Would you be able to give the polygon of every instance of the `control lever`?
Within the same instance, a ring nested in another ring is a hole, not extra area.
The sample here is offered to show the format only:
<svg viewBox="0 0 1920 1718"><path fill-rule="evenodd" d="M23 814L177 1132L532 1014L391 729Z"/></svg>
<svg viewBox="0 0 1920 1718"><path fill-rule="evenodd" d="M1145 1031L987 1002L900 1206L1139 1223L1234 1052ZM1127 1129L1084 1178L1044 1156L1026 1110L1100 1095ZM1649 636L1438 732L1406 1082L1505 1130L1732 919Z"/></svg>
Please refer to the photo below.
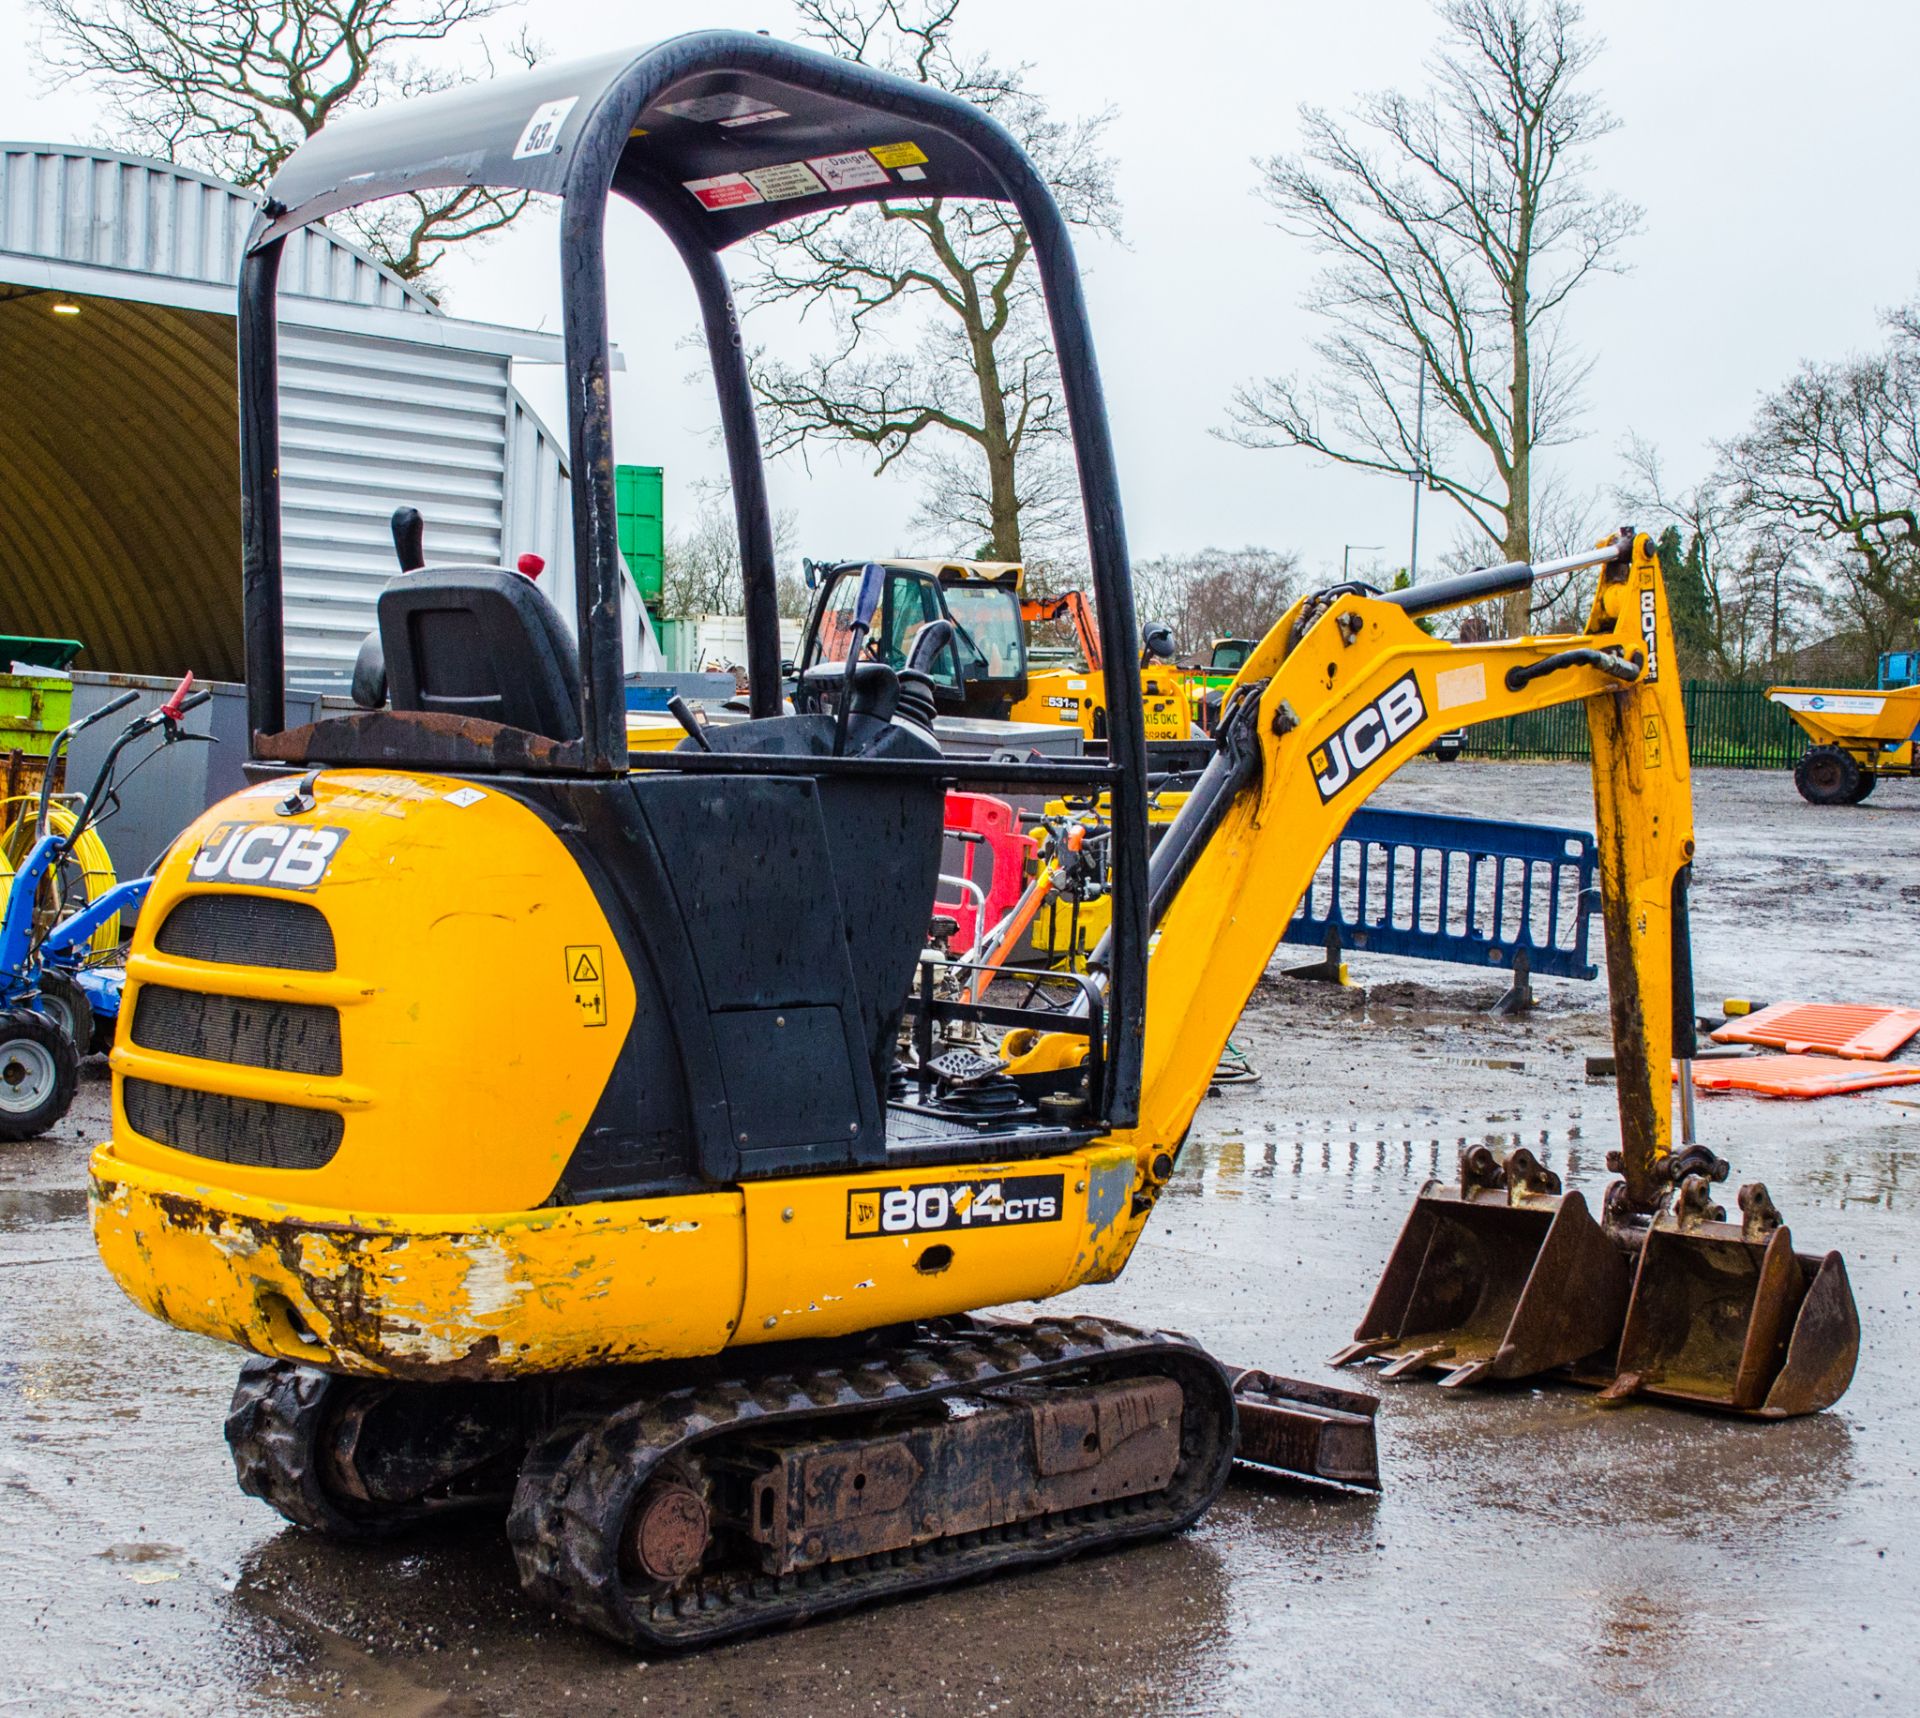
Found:
<svg viewBox="0 0 1920 1718"><path fill-rule="evenodd" d="M667 708L683 728L700 751L711 753L713 749L701 723L684 697L676 693L667 700Z"/></svg>
<svg viewBox="0 0 1920 1718"><path fill-rule="evenodd" d="M425 565L424 542L424 519L419 510L408 505L395 509L391 517L391 530L395 549L401 571L406 573L418 570Z"/></svg>
<svg viewBox="0 0 1920 1718"><path fill-rule="evenodd" d="M854 673L862 647L869 633L885 587L886 569L878 563L869 562L864 567L849 630L850 640L843 671L843 683L836 713L832 756L844 756L851 710Z"/></svg>
<svg viewBox="0 0 1920 1718"><path fill-rule="evenodd" d="M904 672L921 673L931 678L933 664L941 652L949 648L956 634L955 623L944 618L926 623L917 635Z"/></svg>

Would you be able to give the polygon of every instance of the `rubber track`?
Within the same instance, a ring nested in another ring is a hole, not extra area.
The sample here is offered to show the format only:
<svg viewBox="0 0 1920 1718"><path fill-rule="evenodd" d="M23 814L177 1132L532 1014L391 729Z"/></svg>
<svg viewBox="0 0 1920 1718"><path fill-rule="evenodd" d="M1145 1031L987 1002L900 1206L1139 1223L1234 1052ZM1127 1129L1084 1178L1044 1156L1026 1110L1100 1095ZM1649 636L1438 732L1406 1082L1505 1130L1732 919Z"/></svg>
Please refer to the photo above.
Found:
<svg viewBox="0 0 1920 1718"><path fill-rule="evenodd" d="M1051 1319L1023 1325L959 1318L920 1328L912 1337L843 1364L806 1371L746 1373L639 1400L589 1418L565 1421L535 1446L523 1466L507 1527L523 1585L533 1599L636 1650L680 1650L815 1618L877 1600L1184 1530L1216 1499L1231 1469L1236 1421L1227 1379L1215 1361L1188 1339L1093 1319ZM721 1570L672 1591L636 1586L619 1569L619 1537L634 1501L660 1466L711 1441L751 1429L789 1427L802 1439L823 1430L846 1431L849 1416L931 1402L947 1394L1065 1375L1173 1375L1185 1389L1181 1463L1167 1490L776 1577L741 1569Z"/></svg>
<svg viewBox="0 0 1920 1718"><path fill-rule="evenodd" d="M425 1517L424 1509L397 1507L378 1511L333 1494L324 1478L317 1447L347 1382L307 1365L255 1357L243 1364L224 1425L241 1491L263 1500L294 1524L344 1540L377 1541L407 1531Z"/></svg>

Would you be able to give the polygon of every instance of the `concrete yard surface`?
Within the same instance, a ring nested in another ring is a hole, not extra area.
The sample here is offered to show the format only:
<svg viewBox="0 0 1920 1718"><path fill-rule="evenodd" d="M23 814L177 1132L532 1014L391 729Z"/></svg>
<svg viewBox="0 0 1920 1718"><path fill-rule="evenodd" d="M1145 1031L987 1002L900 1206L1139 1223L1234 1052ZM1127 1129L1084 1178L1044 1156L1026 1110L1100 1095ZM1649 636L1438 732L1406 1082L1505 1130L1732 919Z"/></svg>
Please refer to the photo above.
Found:
<svg viewBox="0 0 1920 1718"><path fill-rule="evenodd" d="M1558 1385L1457 1393L1332 1371L1421 1181L1451 1175L1463 1144L1527 1145L1597 1207L1616 1126L1611 1086L1586 1080L1583 1058L1609 1049L1603 982L1536 980L1541 1006L1518 1021L1488 1016L1499 974L1354 956L1355 991L1279 977L1307 952L1282 951L1234 1040L1262 1077L1209 1098L1148 1236L1122 1281L1053 1304L1189 1332L1226 1360L1378 1392L1384 1493L1377 1498L1237 1481L1200 1527L1179 1539L894 1605L689 1658L642 1663L522 1602L498 1527L478 1524L376 1550L336 1546L294 1530L236 1489L220 1427L239 1356L150 1321L124 1300L93 1258L85 1220L85 1154L106 1127L108 1085L97 1061L59 1134L0 1155L0 1712L501 1714L782 1713L1819 1713L1920 1710L1920 1219L1920 1088L1805 1103L1703 1096L1700 1131L1742 1180L1765 1180L1803 1251L1844 1251L1865 1330L1857 1381L1835 1411L1771 1426L1640 1404L1609 1411ZM1698 997L1920 1003L1920 783L1889 783L1858 809L1808 808L1783 772L1698 774L1694 909ZM1461 763L1410 768L1380 803L1592 827L1585 768Z"/></svg>

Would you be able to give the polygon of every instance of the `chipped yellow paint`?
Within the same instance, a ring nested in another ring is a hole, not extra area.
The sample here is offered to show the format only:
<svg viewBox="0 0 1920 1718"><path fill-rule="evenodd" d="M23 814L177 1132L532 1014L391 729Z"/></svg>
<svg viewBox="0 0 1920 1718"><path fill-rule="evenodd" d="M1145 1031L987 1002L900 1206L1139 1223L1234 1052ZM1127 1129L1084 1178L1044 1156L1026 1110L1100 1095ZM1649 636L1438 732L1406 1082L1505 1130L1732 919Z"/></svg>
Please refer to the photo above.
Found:
<svg viewBox="0 0 1920 1718"><path fill-rule="evenodd" d="M251 1349L358 1374L425 1379L498 1378L605 1364L709 1355L728 1345L844 1334L892 1322L1053 1295L1108 1268L1116 1235L1114 1202L1132 1186L1129 1154L1111 1147L1018 1163L751 1183L742 1189L487 1216L463 1213L371 1215L243 1195L128 1162L111 1143L94 1152L90 1207L96 1245L109 1270L137 1305L172 1324ZM858 1188L950 1183L960 1173L978 1180L1007 1176L1061 1175L1064 1208L1054 1221L875 1237L846 1235L848 1196ZM953 1259L933 1274L919 1268L929 1247L947 1245Z"/></svg>
<svg viewBox="0 0 1920 1718"><path fill-rule="evenodd" d="M137 1305L174 1325L263 1353L311 1361L343 1372L428 1379L503 1377L575 1367L711 1354L725 1346L736 1324L745 1262L741 1195L719 1192L616 1204L572 1206L490 1217L461 1214L363 1215L236 1194L128 1163L104 1145L94 1155L90 1207L95 1241L106 1266Z"/></svg>

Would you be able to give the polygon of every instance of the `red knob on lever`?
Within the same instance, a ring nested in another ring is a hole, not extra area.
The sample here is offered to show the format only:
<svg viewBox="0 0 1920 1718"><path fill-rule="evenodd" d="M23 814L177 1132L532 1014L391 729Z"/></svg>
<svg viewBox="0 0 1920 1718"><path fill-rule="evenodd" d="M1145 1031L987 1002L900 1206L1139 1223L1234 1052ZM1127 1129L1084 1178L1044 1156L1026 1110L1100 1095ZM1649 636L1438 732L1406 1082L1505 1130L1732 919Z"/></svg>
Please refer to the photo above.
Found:
<svg viewBox="0 0 1920 1718"><path fill-rule="evenodd" d="M170 721L178 722L181 718L183 705L194 685L195 677L192 671L188 671L170 698L161 708L163 715Z"/></svg>
<svg viewBox="0 0 1920 1718"><path fill-rule="evenodd" d="M544 558L531 552L521 554L516 563L517 570L531 580L536 580L544 570L546 563Z"/></svg>

